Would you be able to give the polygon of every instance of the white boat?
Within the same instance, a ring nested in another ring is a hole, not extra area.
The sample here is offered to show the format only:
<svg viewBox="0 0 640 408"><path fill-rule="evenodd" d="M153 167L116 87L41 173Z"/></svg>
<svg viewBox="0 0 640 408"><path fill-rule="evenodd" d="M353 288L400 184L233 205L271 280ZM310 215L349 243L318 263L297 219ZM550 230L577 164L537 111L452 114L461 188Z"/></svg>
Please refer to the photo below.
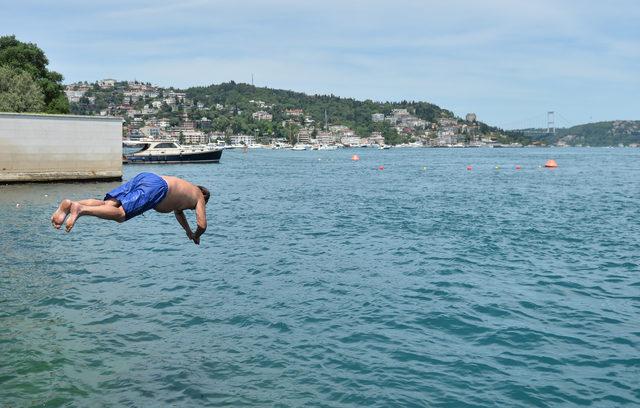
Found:
<svg viewBox="0 0 640 408"><path fill-rule="evenodd" d="M138 150L124 155L123 163L128 164L157 164L164 163L168 164L179 163L218 163L222 154L223 148L215 146L205 145L182 146L173 141L166 140L151 141L139 142L134 145L141 148ZM133 147L130 143L128 147Z"/></svg>
<svg viewBox="0 0 640 408"><path fill-rule="evenodd" d="M301 145L297 144L291 148L291 150L298 151L303 151L307 149L305 145Z"/></svg>

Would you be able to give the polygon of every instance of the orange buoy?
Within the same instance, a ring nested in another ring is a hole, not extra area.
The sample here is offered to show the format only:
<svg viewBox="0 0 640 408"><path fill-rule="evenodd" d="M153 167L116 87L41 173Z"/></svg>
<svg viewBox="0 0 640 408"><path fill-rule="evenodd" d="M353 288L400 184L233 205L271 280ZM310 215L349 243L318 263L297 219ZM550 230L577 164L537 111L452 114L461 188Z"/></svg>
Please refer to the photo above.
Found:
<svg viewBox="0 0 640 408"><path fill-rule="evenodd" d="M545 163L545 167L548 168L557 168L558 166L558 165L555 160L551 159Z"/></svg>
<svg viewBox="0 0 640 408"><path fill-rule="evenodd" d="M472 170L472 165L471 167L470 165L465 168L470 171Z"/></svg>
<svg viewBox="0 0 640 408"><path fill-rule="evenodd" d="M381 165L381 167L380 165L378 169L380 170L384 170L384 166Z"/></svg>
<svg viewBox="0 0 640 408"><path fill-rule="evenodd" d="M353 161L359 161L360 159L360 157L356 154L354 154L351 159Z"/></svg>
<svg viewBox="0 0 640 408"><path fill-rule="evenodd" d="M520 165L516 165L515 168L516 170L520 170L521 168L521 166Z"/></svg>

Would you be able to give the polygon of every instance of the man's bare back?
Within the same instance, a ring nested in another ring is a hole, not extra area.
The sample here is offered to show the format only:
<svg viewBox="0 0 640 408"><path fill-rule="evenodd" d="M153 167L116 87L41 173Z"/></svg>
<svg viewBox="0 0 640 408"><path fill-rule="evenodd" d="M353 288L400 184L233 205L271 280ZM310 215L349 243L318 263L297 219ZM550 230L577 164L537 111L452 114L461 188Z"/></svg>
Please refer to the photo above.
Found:
<svg viewBox="0 0 640 408"><path fill-rule="evenodd" d="M140 173L128 182L107 193L103 200L89 199L75 202L67 199L63 200L52 216L51 221L54 227L60 229L66 218L66 231L70 232L79 216L89 215L104 219L123 222L152 209L162 213L174 212L176 219L184 229L189 239L199 244L201 235L205 232L207 225L205 208L210 195L209 190L173 176L159 176L152 173ZM189 209L196 210L196 231L192 231L183 211Z"/></svg>
<svg viewBox="0 0 640 408"><path fill-rule="evenodd" d="M195 209L199 199L200 199L204 196L198 187L191 183L176 177L168 176L161 176L167 183L168 187L168 191L165 197L154 209L159 212L166 213L173 211L181 211L189 209Z"/></svg>

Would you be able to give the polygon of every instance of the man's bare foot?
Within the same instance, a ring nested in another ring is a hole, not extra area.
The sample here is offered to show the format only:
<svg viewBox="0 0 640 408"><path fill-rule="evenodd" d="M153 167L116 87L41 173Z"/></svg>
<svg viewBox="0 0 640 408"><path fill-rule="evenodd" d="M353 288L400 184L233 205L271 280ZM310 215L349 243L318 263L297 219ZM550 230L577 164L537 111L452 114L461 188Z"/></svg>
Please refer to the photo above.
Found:
<svg viewBox="0 0 640 408"><path fill-rule="evenodd" d="M60 229L63 223L69 212L72 202L68 199L64 199L60 204L57 210L53 214L51 218L52 225L57 229Z"/></svg>
<svg viewBox="0 0 640 408"><path fill-rule="evenodd" d="M80 212L82 208L82 205L76 202L72 202L70 208L69 213L69 217L67 218L66 225L66 232L70 232L71 230L74 226L77 219L80 215Z"/></svg>

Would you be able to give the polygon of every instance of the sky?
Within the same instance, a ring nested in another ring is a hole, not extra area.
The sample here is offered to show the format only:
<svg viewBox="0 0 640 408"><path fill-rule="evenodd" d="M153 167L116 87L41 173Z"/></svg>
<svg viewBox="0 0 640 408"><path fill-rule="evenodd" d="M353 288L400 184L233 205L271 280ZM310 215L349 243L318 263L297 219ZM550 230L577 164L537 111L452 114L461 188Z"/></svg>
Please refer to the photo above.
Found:
<svg viewBox="0 0 640 408"><path fill-rule="evenodd" d="M107 78L147 81L157 85L183 88L230 81L253 83L260 86L381 101L419 100L434 103L461 116L474 111L481 121L507 129L546 126L547 111L556 111L555 122L558 127L605 120L640 119L640 0L580 1L558 0L455 0L441 1L395 0L391 1L335 0L237 0L215 1L193 0L116 0L97 2L83 0L31 1L0 0L0 35L15 35L21 41L37 43L50 59L50 68L63 74L67 83Z"/></svg>

